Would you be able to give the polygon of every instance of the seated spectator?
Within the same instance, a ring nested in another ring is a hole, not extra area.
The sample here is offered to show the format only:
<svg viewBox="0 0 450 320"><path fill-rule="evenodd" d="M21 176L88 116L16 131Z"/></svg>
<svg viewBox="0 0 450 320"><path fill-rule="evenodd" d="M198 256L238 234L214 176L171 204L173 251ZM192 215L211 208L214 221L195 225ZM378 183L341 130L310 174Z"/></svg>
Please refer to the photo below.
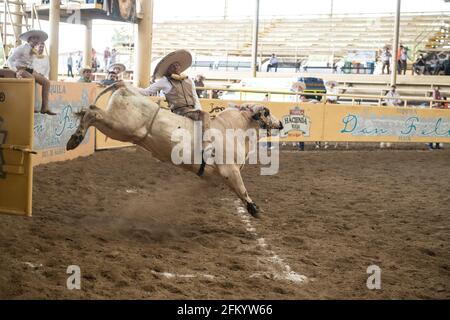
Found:
<svg viewBox="0 0 450 320"><path fill-rule="evenodd" d="M88 83L92 82L92 69L89 67L84 67L79 70L80 76L78 82L83 83Z"/></svg>
<svg viewBox="0 0 450 320"><path fill-rule="evenodd" d="M447 54L447 59L443 61L442 66L443 72L444 70L444 75L450 75L450 53L448 56Z"/></svg>
<svg viewBox="0 0 450 320"><path fill-rule="evenodd" d="M111 71L107 73L109 74L108 75L106 79L100 81L99 83L104 86L108 86L118 81L118 76L116 72L112 71Z"/></svg>
<svg viewBox="0 0 450 320"><path fill-rule="evenodd" d="M194 81L195 87L203 87L205 86L203 80L204 82L205 78L203 75L197 75L195 80ZM205 98L204 93L204 91L200 89L196 89L197 96L200 98Z"/></svg>
<svg viewBox="0 0 450 320"><path fill-rule="evenodd" d="M25 41L25 43L14 49L7 61L8 66L16 73L16 78L34 78L36 82L42 86L42 100L41 113L51 115L55 115L56 113L51 112L48 106L48 99L50 87L50 81L41 74L33 69L33 61L35 53L37 52L32 49L40 43L43 43L47 40L48 36L45 32L38 30L30 30L20 35L20 40Z"/></svg>
<svg viewBox="0 0 450 320"><path fill-rule="evenodd" d="M436 54L434 54L430 60L429 70L431 75L437 75L439 72L440 67L439 60Z"/></svg>
<svg viewBox="0 0 450 320"><path fill-rule="evenodd" d="M443 98L441 99L446 101L442 103L442 108L445 109L449 109L449 106L447 101L447 97L441 97Z"/></svg>
<svg viewBox="0 0 450 320"><path fill-rule="evenodd" d="M300 72L301 64L301 60L299 59L298 58L295 64L295 72Z"/></svg>
<svg viewBox="0 0 450 320"><path fill-rule="evenodd" d="M110 64L110 66L108 68L108 72L113 72L119 77L122 72L126 71L126 66L124 64L120 63L113 63L115 64Z"/></svg>
<svg viewBox="0 0 450 320"><path fill-rule="evenodd" d="M328 81L326 84L327 90L326 103L330 103L334 104L338 103L338 99L339 89L335 86L338 84L334 81Z"/></svg>
<svg viewBox="0 0 450 320"><path fill-rule="evenodd" d="M44 50L45 46L44 42L41 42L36 46L35 55L33 55L33 68L34 70L48 79L49 77L49 73L50 69L49 60L48 56L44 56Z"/></svg>
<svg viewBox="0 0 450 320"><path fill-rule="evenodd" d="M443 100L440 92L440 88L441 87L437 86L433 88L432 99L435 100ZM432 107L435 108L441 108L442 106L442 102L433 102Z"/></svg>
<svg viewBox="0 0 450 320"><path fill-rule="evenodd" d="M412 76L415 73L419 75L421 75L425 73L425 69L426 63L424 59L423 54L420 54L419 56L413 64L412 69Z"/></svg>
<svg viewBox="0 0 450 320"><path fill-rule="evenodd" d="M275 68L275 72L277 72L278 64L278 58L274 55L276 54L272 54L271 58L270 59L269 63L267 67L267 72L268 72L272 69L270 68Z"/></svg>
<svg viewBox="0 0 450 320"><path fill-rule="evenodd" d="M399 98L400 96L396 90L396 86L394 85L392 85L390 90L389 90L385 96L388 99L385 99L385 104L388 106L400 106L402 102Z"/></svg>

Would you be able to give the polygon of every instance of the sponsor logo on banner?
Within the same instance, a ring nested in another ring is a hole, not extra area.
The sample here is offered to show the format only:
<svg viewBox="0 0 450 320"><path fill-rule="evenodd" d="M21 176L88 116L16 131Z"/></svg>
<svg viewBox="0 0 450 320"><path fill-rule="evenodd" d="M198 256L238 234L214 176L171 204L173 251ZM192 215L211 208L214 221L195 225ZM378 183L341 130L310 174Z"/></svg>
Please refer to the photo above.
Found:
<svg viewBox="0 0 450 320"><path fill-rule="evenodd" d="M301 135L306 137L310 136L310 130L311 122L310 118L305 115L305 110L300 108L299 106L295 106L295 107L289 110L289 114L282 117L283 130L280 130L280 138L284 138L299 132L301 133Z"/></svg>

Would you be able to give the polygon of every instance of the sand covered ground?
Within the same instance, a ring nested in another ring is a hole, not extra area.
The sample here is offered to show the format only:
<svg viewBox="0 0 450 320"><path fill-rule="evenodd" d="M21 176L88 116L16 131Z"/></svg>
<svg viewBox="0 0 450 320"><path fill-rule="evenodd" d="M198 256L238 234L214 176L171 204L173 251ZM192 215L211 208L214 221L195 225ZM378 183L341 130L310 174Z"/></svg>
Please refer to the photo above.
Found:
<svg viewBox="0 0 450 320"><path fill-rule="evenodd" d="M253 219L241 210L235 195L221 182L209 183L188 172L153 159L148 152L135 147L98 152L89 157L35 167L32 218L0 215L0 299L70 299L75 298L98 299L247 299L405 299L450 298L450 149L427 151L422 148L386 150L370 147L299 152L289 147L282 150L280 173L274 176L260 176L258 166L245 166L243 176L249 194L264 211L263 219ZM68 265L80 265L82 277L82 289L70 291L66 287ZM366 288L367 267L374 264L381 268L382 289L371 291Z"/></svg>

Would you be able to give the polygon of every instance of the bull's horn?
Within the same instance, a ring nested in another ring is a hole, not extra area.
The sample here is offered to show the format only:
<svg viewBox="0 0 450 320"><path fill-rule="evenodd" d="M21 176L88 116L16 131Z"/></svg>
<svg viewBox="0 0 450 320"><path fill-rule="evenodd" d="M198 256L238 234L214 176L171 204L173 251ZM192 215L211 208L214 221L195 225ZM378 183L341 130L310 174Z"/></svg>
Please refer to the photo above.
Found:
<svg viewBox="0 0 450 320"><path fill-rule="evenodd" d="M106 93L110 91L114 91L121 87L123 87L125 86L123 82L124 81L118 81L120 82L116 82L110 85L101 91L97 96L93 104L96 105L97 102L100 97Z"/></svg>

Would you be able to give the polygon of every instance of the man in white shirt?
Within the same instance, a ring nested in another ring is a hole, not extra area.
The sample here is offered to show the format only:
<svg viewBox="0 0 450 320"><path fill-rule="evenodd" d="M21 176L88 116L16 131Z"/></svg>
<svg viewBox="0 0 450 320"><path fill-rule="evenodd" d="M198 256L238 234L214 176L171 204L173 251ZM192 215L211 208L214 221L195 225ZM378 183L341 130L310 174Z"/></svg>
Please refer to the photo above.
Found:
<svg viewBox="0 0 450 320"><path fill-rule="evenodd" d="M328 81L330 82L327 82L327 91L326 102L329 103L336 104L338 99L339 90L336 86L336 82L332 81Z"/></svg>
<svg viewBox="0 0 450 320"><path fill-rule="evenodd" d="M139 92L144 95L154 95L161 91L163 92L168 103L171 111L179 115L187 117L193 120L202 122L202 132L204 133L208 131L210 127L210 118L208 113L201 110L201 106L196 91L194 82L185 75L181 73L191 66L192 62L192 56L187 50L178 50L169 54L160 61L156 67L154 72L153 79L160 79L145 89L139 89ZM212 142L207 140L203 142L203 148L204 154ZM203 175L205 160L204 158L202 165L199 171L198 175Z"/></svg>
<svg viewBox="0 0 450 320"><path fill-rule="evenodd" d="M274 55L276 54L272 54L271 59L270 57L269 63L267 67L267 72L268 72L272 69L270 68L275 68L275 72L277 72L278 64L278 58Z"/></svg>
<svg viewBox="0 0 450 320"><path fill-rule="evenodd" d="M388 91L388 92L385 97L386 97L385 102L387 106L400 106L402 102L399 98L400 96L396 91L396 86L394 85L392 85L390 91Z"/></svg>
<svg viewBox="0 0 450 320"><path fill-rule="evenodd" d="M38 30L30 30L20 35L20 39L26 42L14 49L7 62L11 69L16 72L16 78L34 78L42 87L42 100L41 113L51 115L55 115L55 113L51 112L48 107L48 100L50 85L50 81L33 69L33 60L34 56L37 52L33 49L38 43L43 42L49 37L45 32Z"/></svg>

